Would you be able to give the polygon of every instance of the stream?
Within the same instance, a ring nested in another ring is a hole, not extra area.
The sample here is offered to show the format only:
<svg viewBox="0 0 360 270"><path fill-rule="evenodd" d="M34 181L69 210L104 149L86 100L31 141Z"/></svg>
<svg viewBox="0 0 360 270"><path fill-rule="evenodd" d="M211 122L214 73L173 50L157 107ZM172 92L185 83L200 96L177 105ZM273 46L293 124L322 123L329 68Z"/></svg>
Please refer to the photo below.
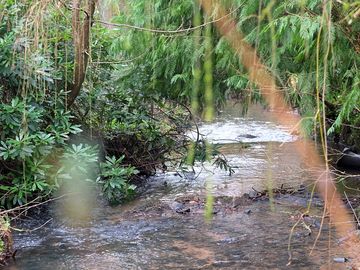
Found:
<svg viewBox="0 0 360 270"><path fill-rule="evenodd" d="M293 225L298 221L306 207L310 197L308 187L312 180L311 176L298 156L292 145L297 138L282 127L274 124L266 111L255 105L250 108L246 117L241 116L241 108L236 104L229 104L213 123L200 125L200 131L210 141L221 145L220 149L236 172L230 176L226 172L207 164L195 167L195 172L183 175L176 172L160 173L147 181L145 191L135 200L124 205L113 207L98 199L92 207L89 219L81 224L71 224L58 214L55 206L50 208L47 217L38 219L30 218L22 223L22 228L42 226L38 230L14 232L14 243L17 250L16 259L3 269L54 269L271 269L345 269L345 264L334 262L334 258L340 258L344 255L337 245L334 231L328 226L326 218L322 233L313 249L323 212L321 200L315 197L310 212L293 231L289 247L289 236ZM303 190L301 194L285 194L268 199L251 200L261 191L271 188ZM208 191L214 195L214 207L211 221L204 219L205 198Z"/></svg>

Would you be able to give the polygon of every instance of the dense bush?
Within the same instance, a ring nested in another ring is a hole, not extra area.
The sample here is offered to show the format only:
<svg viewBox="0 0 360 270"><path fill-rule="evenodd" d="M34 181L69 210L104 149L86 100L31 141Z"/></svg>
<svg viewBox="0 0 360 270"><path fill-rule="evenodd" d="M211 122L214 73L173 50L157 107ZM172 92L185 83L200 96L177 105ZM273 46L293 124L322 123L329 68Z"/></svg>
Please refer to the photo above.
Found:
<svg viewBox="0 0 360 270"><path fill-rule="evenodd" d="M175 149L180 152L185 149L184 124L188 118L180 106L171 107L169 102L157 97L156 93L143 95L144 86L140 84L133 88L126 87L120 83L123 79L122 64L115 64L123 58L123 53L112 49L114 33L98 24L92 27L91 58L95 60L89 64L83 85L75 104L70 108L67 103L69 93L73 87L75 59L73 39L71 29L67 24L72 15L66 4L59 9L52 4L44 2L38 3L43 16L38 17L38 11L31 9L32 2L0 1L0 159L0 187L1 205L8 207L24 204L37 197L45 199L61 186L64 181L70 181L82 174L83 180L93 180L100 171L101 177L99 182L108 198L115 201L131 195L133 187L127 180L138 173L148 175L155 173L157 166L163 168L168 154ZM106 160L104 156L111 156L120 173L105 165L111 160ZM100 141L98 149L87 145L74 142L89 141ZM80 124L86 132L79 137L81 131ZM101 166L96 163L100 160L104 160Z"/></svg>
<svg viewBox="0 0 360 270"><path fill-rule="evenodd" d="M54 188L59 187L59 183L66 177L66 173L57 160L67 154L67 142L71 134L76 134L81 131L80 127L71 123L71 115L63 110L53 111L46 110L44 106L30 100L26 102L17 98L13 98L10 104L4 103L0 104L0 129L1 133L0 146L0 184L1 204L9 206L18 204L21 205L27 202L27 200L39 195L50 194Z"/></svg>
<svg viewBox="0 0 360 270"><path fill-rule="evenodd" d="M166 169L172 156L177 158L175 163L184 158L189 143L183 131L191 124L188 106L192 105L193 112L203 111L207 120L212 119L214 106L220 106L228 96L239 96L244 104L261 100L255 85L249 83L246 71L225 40L219 36L210 22L213 17L204 15L196 1L187 0L177 4L164 0L148 1L142 0L124 1L124 7L111 18L100 18L100 12L92 10L94 2L89 0L79 9L73 10L64 2L0 0L0 193L2 205L10 206L24 203L37 196L47 196L60 186L62 181L70 181L75 171L86 171L91 167L95 174L101 172L102 178L98 181L109 199L121 198L121 193L131 194L132 186L124 177L153 174L158 168ZM229 10L229 16L236 18L238 28L268 66L288 100L305 118L304 123L308 133L316 134L321 123L327 122L328 134L334 134L351 144L359 143L359 105L360 101L359 78L359 20L355 11L360 7L358 2L352 3L314 0L302 1L263 1L221 1ZM204 154L202 141L193 146L192 158ZM97 148L76 142L88 140L100 142ZM231 172L221 157L215 164ZM100 22L105 19L116 24L107 28ZM99 171L98 161L104 162ZM109 164L117 168L114 172ZM74 20L76 13L80 18Z"/></svg>

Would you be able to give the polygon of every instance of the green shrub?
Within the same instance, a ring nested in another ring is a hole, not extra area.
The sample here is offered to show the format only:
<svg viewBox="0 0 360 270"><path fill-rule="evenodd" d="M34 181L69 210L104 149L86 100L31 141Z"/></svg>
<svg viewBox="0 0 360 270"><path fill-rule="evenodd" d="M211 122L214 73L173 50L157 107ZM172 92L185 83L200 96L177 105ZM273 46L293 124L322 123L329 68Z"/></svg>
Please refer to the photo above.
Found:
<svg viewBox="0 0 360 270"><path fill-rule="evenodd" d="M66 177L63 172L62 165L58 162L61 157L65 155L63 152L70 135L81 132L80 126L71 124L71 117L69 113L59 109L53 112L48 110L43 106L31 101L26 102L17 98L13 98L10 104L0 103L0 162L1 166L0 173L0 188L1 204L9 207L26 203L31 198L38 196L47 196L55 189L59 187L59 179Z"/></svg>
<svg viewBox="0 0 360 270"><path fill-rule="evenodd" d="M9 219L6 215L2 215L0 212L0 265L3 265L7 259L13 255L13 244L12 237L10 229L10 223Z"/></svg>
<svg viewBox="0 0 360 270"><path fill-rule="evenodd" d="M98 183L100 183L102 187L103 192L111 203L117 203L121 201L129 198L134 195L135 190L136 186L129 183L129 179L140 172L134 168L136 167L122 165L122 162L125 156L118 158L106 156L105 161L100 164L101 172L100 171L101 178L98 179Z"/></svg>

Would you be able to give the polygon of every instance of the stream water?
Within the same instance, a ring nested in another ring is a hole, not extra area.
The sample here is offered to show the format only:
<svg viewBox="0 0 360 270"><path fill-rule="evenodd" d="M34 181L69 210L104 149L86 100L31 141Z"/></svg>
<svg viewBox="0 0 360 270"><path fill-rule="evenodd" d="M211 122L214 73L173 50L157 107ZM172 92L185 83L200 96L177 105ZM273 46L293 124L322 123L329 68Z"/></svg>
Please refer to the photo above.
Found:
<svg viewBox="0 0 360 270"><path fill-rule="evenodd" d="M267 200L241 203L235 207L228 207L246 193L263 190L269 187L293 187L298 188L311 182L311 175L305 169L292 146L292 142L297 139L280 126L273 124L266 111L257 106L251 107L247 116L242 118L238 105L227 106L214 123L200 125L200 130L208 140L221 144L221 152L225 154L230 165L234 167L235 172L231 177L225 172L210 166L197 167L194 174L189 174L185 177L173 172L158 175L148 180L146 190L139 198L128 204L116 207L111 207L100 201L92 209L90 219L81 225L69 225L64 219L55 217L39 229L34 231L15 232L14 238L15 246L18 251L16 260L3 269L187 269L311 269L328 268L341 269L344 265L333 263L333 258L344 256L336 247L333 233L326 225L311 255L310 255L318 230L318 226L322 211L321 207L312 207L309 216L294 229L291 240L291 253L288 249L289 237L291 229L306 206L307 198L288 195L277 198L271 203ZM216 198L227 198L222 201L215 199L215 212L210 222L205 221L199 197L204 198L208 186ZM184 200L201 206L178 211ZM27 224L42 224L47 220L30 220ZM290 253L292 257L291 264L287 266ZM53 209L50 216L57 210Z"/></svg>

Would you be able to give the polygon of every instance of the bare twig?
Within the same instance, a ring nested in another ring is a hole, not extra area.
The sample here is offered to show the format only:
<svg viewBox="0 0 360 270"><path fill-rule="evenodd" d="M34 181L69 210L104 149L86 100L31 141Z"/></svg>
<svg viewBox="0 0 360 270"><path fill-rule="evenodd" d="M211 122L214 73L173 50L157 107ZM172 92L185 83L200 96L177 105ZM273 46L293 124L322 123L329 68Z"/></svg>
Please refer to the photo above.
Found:
<svg viewBox="0 0 360 270"><path fill-rule="evenodd" d="M13 227L10 227L12 230L20 232L33 232L42 228L54 219L52 218L51 218L39 226L35 228L31 229L21 229Z"/></svg>
<svg viewBox="0 0 360 270"><path fill-rule="evenodd" d="M347 202L351 209L357 222L358 226L360 226L360 222L356 212L352 206L352 205L347 195L346 191L344 191L344 194L346 198Z"/></svg>
<svg viewBox="0 0 360 270"><path fill-rule="evenodd" d="M57 197L49 199L45 201L41 202L37 202L38 200L42 198L43 197L38 197L29 202L25 204L8 210L4 210L0 211L0 216L3 215L10 214L8 213L13 213L17 211L22 211L31 209L48 203L52 201L58 200L65 197L71 195L68 193Z"/></svg>

